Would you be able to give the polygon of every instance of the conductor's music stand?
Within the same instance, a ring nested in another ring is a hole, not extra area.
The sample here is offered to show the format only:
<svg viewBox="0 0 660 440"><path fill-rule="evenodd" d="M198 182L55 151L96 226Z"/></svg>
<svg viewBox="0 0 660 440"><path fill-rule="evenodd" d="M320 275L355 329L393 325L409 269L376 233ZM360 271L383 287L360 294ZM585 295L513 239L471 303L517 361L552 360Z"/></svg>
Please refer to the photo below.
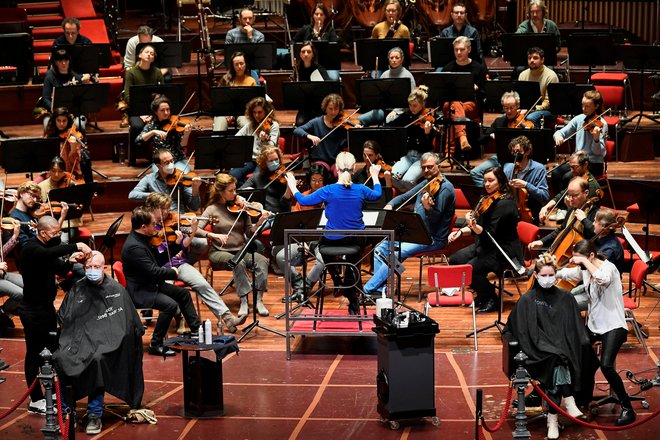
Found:
<svg viewBox="0 0 660 440"><path fill-rule="evenodd" d="M100 68L109 67L112 63L112 56L109 43L94 43L92 44L81 44L67 45L66 49L69 53L71 57L71 67L73 71L81 73L98 73Z"/></svg>
<svg viewBox="0 0 660 440"><path fill-rule="evenodd" d="M164 95L171 101L171 114L179 114L185 101L185 87L183 83L168 83L170 84L150 85L134 85L129 88L130 98L130 106L128 112L130 116L152 115L151 105L155 95Z"/></svg>
<svg viewBox="0 0 660 440"><path fill-rule="evenodd" d="M101 245L98 250L103 254L105 254L105 251L109 249L110 251L110 262L111 274L114 278L114 271L113 267L114 261L114 247L116 243L116 239L115 237L122 222L125 214L121 214L110 226L107 231L105 235Z"/></svg>
<svg viewBox="0 0 660 440"><path fill-rule="evenodd" d="M54 87L53 108L65 107L73 114L78 116L85 114L99 112L105 105L110 104L108 100L110 88L110 83L98 83L94 84L79 84L71 86ZM96 123L90 123L88 124L93 127L99 132L103 132Z"/></svg>
<svg viewBox="0 0 660 440"><path fill-rule="evenodd" d="M241 167L252 158L252 150L254 138L251 136L210 135L212 136L201 136L197 138L195 150L195 170L206 169L217 170L216 174L234 168Z"/></svg>
<svg viewBox="0 0 660 440"><path fill-rule="evenodd" d="M548 85L547 91L550 104L550 112L554 115L577 115L582 113L581 101L585 92L589 90L594 90L594 86L590 84L560 83L552 83Z"/></svg>
<svg viewBox="0 0 660 440"><path fill-rule="evenodd" d="M427 48L429 59L429 61L434 69L442 68L456 59L455 57L453 43L456 38L450 37L436 37L427 41ZM475 57L472 49L476 46L472 44L471 43L469 56L479 62L481 62L481 60ZM473 39L470 39L470 42L473 43Z"/></svg>
<svg viewBox="0 0 660 440"><path fill-rule="evenodd" d="M616 60L614 46L614 40L612 34L592 33L579 33L569 35L567 42L570 63L573 67L577 65L584 66L588 66L588 78L591 78L592 66L603 65L616 65Z"/></svg>
<svg viewBox="0 0 660 440"><path fill-rule="evenodd" d="M389 65L388 54L389 50L395 47L399 47L403 52L404 57L403 62L404 67L410 67L410 52L409 47L410 41L407 39L359 39L354 42L355 64L362 66L364 71L369 71L373 70L384 71L388 69ZM375 61L378 57L378 66L375 66Z"/></svg>
<svg viewBox="0 0 660 440"><path fill-rule="evenodd" d="M556 65L557 61L557 55L556 38L554 34L548 33L522 34L515 33L511 34L506 33L501 35L502 41L503 59L511 64L511 66L524 66L528 65L527 56L528 49L535 47L541 48L544 52L544 65L552 67Z"/></svg>
<svg viewBox="0 0 660 440"><path fill-rule="evenodd" d="M520 95L520 108L525 109L531 109L541 95L540 86L540 82L530 81L513 81L500 80L496 81L485 81L484 88L486 99L484 106L484 110L499 113L502 111L501 96L506 92L515 91Z"/></svg>
<svg viewBox="0 0 660 440"><path fill-rule="evenodd" d="M273 69L273 61L276 56L276 42L263 42L261 43L247 43L225 44L224 47L224 57L226 63L230 62L232 54L236 52L241 52L245 54L247 67L252 70L269 69Z"/></svg>
<svg viewBox="0 0 660 440"><path fill-rule="evenodd" d="M644 71L647 69L656 70L660 70L660 46L646 45L618 45L617 51L626 69L640 69L641 82L639 96L640 109L639 113L627 119L624 123L624 125L632 121L637 120L635 131L638 129L644 117L656 123L660 122L658 116L651 116L644 113Z"/></svg>
<svg viewBox="0 0 660 440"><path fill-rule="evenodd" d="M139 54L143 46L153 46L156 54L153 65L160 68L181 67L184 62L190 62L191 58L191 47L190 42L178 41L169 41L165 42L158 42L140 43L136 46L135 53Z"/></svg>
<svg viewBox="0 0 660 440"><path fill-rule="evenodd" d="M265 97L265 87L211 87L211 102L212 106L211 111L212 115L217 116L222 116L227 115L234 116L243 115L245 111L246 106L249 101L257 97Z"/></svg>
<svg viewBox="0 0 660 440"><path fill-rule="evenodd" d="M291 82L287 81L282 83L282 94L284 98L284 109L311 111L317 113L321 112L321 104L324 98L332 93L341 94L341 84L337 81L307 81Z"/></svg>
<svg viewBox="0 0 660 440"><path fill-rule="evenodd" d="M33 74L33 39L31 35L27 33L10 33L8 34L0 34L0 47L3 47L0 51L0 65L7 66L15 66L17 70L15 84L24 84L28 83Z"/></svg>
<svg viewBox="0 0 660 440"><path fill-rule="evenodd" d="M348 143L350 152L357 158L361 158L363 153L363 145L368 140L375 141L381 146L381 153L385 162L392 164L399 160L401 157L406 155L408 150L407 143L407 130L403 127L381 127L377 128L371 127L359 128L348 130Z"/></svg>
<svg viewBox="0 0 660 440"><path fill-rule="evenodd" d="M356 100L360 109L362 112L374 109L383 109L402 108L407 107L408 103L407 99L411 91L411 81L407 78L387 78L385 79L360 79L356 80Z"/></svg>
<svg viewBox="0 0 660 440"><path fill-rule="evenodd" d="M6 173L29 173L29 179L33 181L33 172L42 172L49 169L51 162L54 157L59 155L60 149L60 138L20 138L14 139L3 140L0 146L1 159L0 162Z"/></svg>
<svg viewBox="0 0 660 440"><path fill-rule="evenodd" d="M549 129L526 129L498 128L495 132L496 149L498 160L501 164L513 162L513 157L509 150L508 146L511 140L520 136L524 136L529 139L533 147L532 159L544 165L555 160L555 144L553 138L553 130Z"/></svg>
<svg viewBox="0 0 660 440"><path fill-rule="evenodd" d="M317 57L316 62L328 70L341 70L340 44L338 42L322 41L312 41L312 44L317 52ZM294 43L291 48L292 52L292 58L296 57L304 43Z"/></svg>

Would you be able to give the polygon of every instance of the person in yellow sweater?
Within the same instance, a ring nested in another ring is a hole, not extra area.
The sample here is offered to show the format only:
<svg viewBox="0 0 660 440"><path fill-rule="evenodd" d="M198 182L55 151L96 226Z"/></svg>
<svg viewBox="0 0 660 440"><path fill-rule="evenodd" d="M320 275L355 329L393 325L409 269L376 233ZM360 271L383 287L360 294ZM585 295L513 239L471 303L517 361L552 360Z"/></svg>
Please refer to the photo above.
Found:
<svg viewBox="0 0 660 440"><path fill-rule="evenodd" d="M398 0L387 0L385 3L385 14L386 20L379 23L373 28L371 37L375 39L394 38L403 38L410 39L410 32L407 26L402 23L401 20L402 9Z"/></svg>
<svg viewBox="0 0 660 440"><path fill-rule="evenodd" d="M245 54L241 52L234 52L228 65L228 70L226 74L221 77L217 84L220 87L246 87L256 86L256 80L250 74L247 64ZM230 122L234 118L231 116L215 116L213 123L213 131L226 131ZM246 125L250 121L244 116L239 116L236 120L237 129L239 129Z"/></svg>
<svg viewBox="0 0 660 440"><path fill-rule="evenodd" d="M541 128L541 119L546 119L547 124L547 118L551 117L549 96L548 98L547 89L549 84L560 82L557 75L551 68L544 66L544 50L538 47L533 47L528 50L528 68L519 74L519 81L530 81L539 82L540 86L540 91L543 98L541 102L534 108L529 108L525 118L531 121L535 124L536 128Z"/></svg>

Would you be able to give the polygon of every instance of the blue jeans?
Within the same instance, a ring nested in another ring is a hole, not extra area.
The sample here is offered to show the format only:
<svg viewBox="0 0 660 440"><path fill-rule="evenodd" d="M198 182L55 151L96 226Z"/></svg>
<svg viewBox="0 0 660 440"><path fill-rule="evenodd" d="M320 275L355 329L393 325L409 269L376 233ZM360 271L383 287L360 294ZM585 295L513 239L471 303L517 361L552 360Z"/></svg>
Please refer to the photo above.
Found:
<svg viewBox="0 0 660 440"><path fill-rule="evenodd" d="M374 274L364 286L364 292L371 293L379 291L386 283L390 273L390 269L386 263L389 253L389 240L384 240L376 247L374 261ZM401 243L400 261L401 263L411 256L421 252L436 250L442 249L446 243L438 242L434 242L430 245L424 245L405 242ZM399 259L399 252L395 250L395 256Z"/></svg>
<svg viewBox="0 0 660 440"><path fill-rule="evenodd" d="M501 166L499 162L496 153L487 159L482 163L471 170L470 173L472 179L474 183L477 187L483 187L483 176L486 170L492 167L496 167Z"/></svg>
<svg viewBox="0 0 660 440"><path fill-rule="evenodd" d="M104 388L99 388L94 391L88 395L87 413L94 416L102 417L103 412L104 396ZM63 397L61 403L63 412L67 410L67 406Z"/></svg>
<svg viewBox="0 0 660 440"><path fill-rule="evenodd" d="M550 111L544 110L538 111L528 112L524 118L532 122L533 122L536 128L541 128L541 119L548 119L552 115Z"/></svg>
<svg viewBox="0 0 660 440"><path fill-rule="evenodd" d="M373 125L379 124L385 119L385 115L383 110L379 109L375 109L368 112L357 117L358 121L365 127Z"/></svg>
<svg viewBox="0 0 660 440"><path fill-rule="evenodd" d="M229 171L229 174L233 176L237 179L239 187L245 180L250 173L254 172L256 168L256 161L250 161L245 163L243 167L238 168L234 168Z"/></svg>
<svg viewBox="0 0 660 440"><path fill-rule="evenodd" d="M338 70L327 70L327 73L330 81L339 81L340 79L340 71Z"/></svg>
<svg viewBox="0 0 660 440"><path fill-rule="evenodd" d="M392 168L392 176L393 186L398 190L402 192L406 192L415 186L416 183L422 175L420 160L421 154L416 150L409 150L407 154L394 164Z"/></svg>

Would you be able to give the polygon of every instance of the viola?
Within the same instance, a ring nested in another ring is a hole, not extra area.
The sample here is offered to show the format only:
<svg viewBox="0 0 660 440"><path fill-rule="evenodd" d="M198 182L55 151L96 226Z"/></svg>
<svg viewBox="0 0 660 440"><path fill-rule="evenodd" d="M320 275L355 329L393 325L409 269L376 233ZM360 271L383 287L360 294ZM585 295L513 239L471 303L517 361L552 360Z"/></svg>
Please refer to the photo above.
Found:
<svg viewBox="0 0 660 440"><path fill-rule="evenodd" d="M175 243L177 238L175 230L172 227L166 226L156 232L150 239L150 245L154 247L158 247L162 245L165 241L169 244Z"/></svg>
<svg viewBox="0 0 660 440"><path fill-rule="evenodd" d="M68 140L71 136L75 137L79 143L83 142L81 141L83 137L82 133L77 130L75 126L76 125L72 125L70 129L59 133L59 137L64 140Z"/></svg>
<svg viewBox="0 0 660 440"><path fill-rule="evenodd" d="M271 182L276 180L283 184L287 183L285 176L285 174L288 170L284 165L280 165L276 170L272 171L270 175L269 174L269 179Z"/></svg>
<svg viewBox="0 0 660 440"><path fill-rule="evenodd" d="M388 171L391 173L392 169L392 166L388 164L383 160L379 158L375 163L375 164L380 166L381 168L378 176L380 180L381 179L384 179L385 175L385 172Z"/></svg>
<svg viewBox="0 0 660 440"><path fill-rule="evenodd" d="M347 129L355 128L361 126L361 122L356 118L351 115L347 117L344 112L340 112L333 120L333 128L340 127Z"/></svg>
<svg viewBox="0 0 660 440"><path fill-rule="evenodd" d="M178 183L184 186L191 186L196 176L195 172L183 173L180 169L175 169L174 173L168 176L165 180L168 187L174 187Z"/></svg>
<svg viewBox="0 0 660 440"><path fill-rule="evenodd" d="M261 129L267 134L269 134L272 127L273 121L271 118L267 118L262 122Z"/></svg>
<svg viewBox="0 0 660 440"><path fill-rule="evenodd" d="M495 201L504 197L504 195L499 190L487 195L481 197L472 213L472 217L475 219L479 217L489 209Z"/></svg>
<svg viewBox="0 0 660 440"><path fill-rule="evenodd" d="M0 225L0 229L3 231L13 231L14 229L14 225L17 220L11 217L3 217ZM22 225L26 225L30 227L31 228L36 228L36 222L32 221L28 221L30 222L18 222Z"/></svg>
<svg viewBox="0 0 660 440"><path fill-rule="evenodd" d="M429 122L432 126L435 122L435 118L430 111L425 111L426 114L414 122L414 126L415 125L423 129L426 125L426 122Z"/></svg>
<svg viewBox="0 0 660 440"><path fill-rule="evenodd" d="M251 217L258 218L265 211L262 204L258 202L254 202L248 203L238 199L236 199L233 201L227 202L226 206L229 212L240 215L241 212L245 212Z"/></svg>
<svg viewBox="0 0 660 440"><path fill-rule="evenodd" d="M189 120L183 119L178 116L171 116L168 121L163 127L163 131L169 132L172 130L179 132L183 132L186 126L191 124Z"/></svg>
<svg viewBox="0 0 660 440"><path fill-rule="evenodd" d="M521 113L519 113L517 117L515 119L511 120L508 121L507 126L509 128L517 128L521 127L524 128L531 129L535 127L533 122L526 119L525 120L525 116Z"/></svg>
<svg viewBox="0 0 660 440"><path fill-rule="evenodd" d="M430 197L434 197L440 189L442 184L443 180L441 176L436 177L430 181L425 191L429 196Z"/></svg>
<svg viewBox="0 0 660 440"><path fill-rule="evenodd" d="M181 214L175 211L170 211L165 219L163 219L163 225L166 227L172 227L176 226L191 227L192 225L192 221L195 219L202 221L206 221L210 224L214 224L218 222L218 218L214 216L210 216L206 217L198 216L193 212Z"/></svg>
<svg viewBox="0 0 660 440"><path fill-rule="evenodd" d="M520 220L530 223L533 221L533 216L531 211L527 205L528 200L529 196L527 188L512 188L512 192L515 203L519 214ZM514 174L517 175L520 171L520 164L517 162L514 166Z"/></svg>

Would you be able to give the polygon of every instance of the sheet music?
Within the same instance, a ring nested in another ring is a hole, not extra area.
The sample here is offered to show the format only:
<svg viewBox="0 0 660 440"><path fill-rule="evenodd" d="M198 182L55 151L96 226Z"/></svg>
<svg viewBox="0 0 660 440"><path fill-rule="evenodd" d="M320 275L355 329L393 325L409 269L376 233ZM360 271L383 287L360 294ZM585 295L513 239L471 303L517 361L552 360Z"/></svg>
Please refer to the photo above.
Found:
<svg viewBox="0 0 660 440"><path fill-rule="evenodd" d="M363 221L365 226L369 228L378 227L378 218L381 211L363 211ZM325 210L324 209L321 219L319 223L319 228L323 229L327 223L327 218L325 214Z"/></svg>
<svg viewBox="0 0 660 440"><path fill-rule="evenodd" d="M650 260L649 256L642 249L628 230L625 225L622 228L622 232L627 241L635 252L644 263L648 264Z"/></svg>

